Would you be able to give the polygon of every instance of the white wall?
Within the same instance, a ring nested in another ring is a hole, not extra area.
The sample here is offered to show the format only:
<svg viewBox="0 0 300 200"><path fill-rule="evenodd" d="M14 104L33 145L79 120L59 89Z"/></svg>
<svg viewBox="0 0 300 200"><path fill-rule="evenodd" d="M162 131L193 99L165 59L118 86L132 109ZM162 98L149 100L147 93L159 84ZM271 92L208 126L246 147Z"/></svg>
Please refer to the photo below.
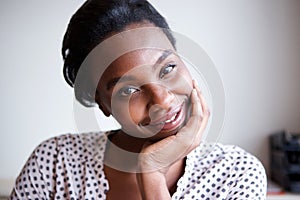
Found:
<svg viewBox="0 0 300 200"><path fill-rule="evenodd" d="M300 132L300 55L300 0L232 0L228 1L196 0L177 1L169 0L152 0L152 2L167 19L174 30L184 34L196 41L204 48L213 60L222 77L226 95L226 118L221 142L240 145L261 159L268 170L268 135L274 131L284 128L293 131ZM72 91L63 80L62 73L62 62L60 51L62 38L69 19L74 11L82 4L82 0L63 1L59 0L45 1L29 0L25 2L14 0L2 0L0 4L0 49L1 63L0 72L1 76L0 83L1 100L0 155L1 168L0 173L0 194L6 194L10 191L14 180L29 155L37 144L49 137L68 132L75 132L76 128L73 119Z"/></svg>
<svg viewBox="0 0 300 200"><path fill-rule="evenodd" d="M60 53L63 34L69 19L74 10L78 8L82 0L63 1L59 0L44 1L32 0L25 1L15 0L4 0L0 2L0 25L1 29L0 34L0 48L1 64L0 71L1 77L0 81L1 101L0 106L1 112L0 116L1 122L0 132L1 136L0 143L0 195L7 193L11 188L13 180L17 175L35 146L45 139L57 134L63 133L74 130L72 110L72 91L65 83L62 76L62 59Z"/></svg>

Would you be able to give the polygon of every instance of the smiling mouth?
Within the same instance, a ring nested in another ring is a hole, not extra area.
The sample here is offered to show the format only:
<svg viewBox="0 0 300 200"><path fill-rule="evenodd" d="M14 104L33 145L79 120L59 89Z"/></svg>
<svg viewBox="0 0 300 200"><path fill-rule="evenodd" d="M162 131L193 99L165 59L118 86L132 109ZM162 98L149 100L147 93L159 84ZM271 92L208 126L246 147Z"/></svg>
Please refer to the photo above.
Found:
<svg viewBox="0 0 300 200"><path fill-rule="evenodd" d="M180 128L185 121L185 110L186 110L184 105L185 105L184 101L182 104L176 107L172 110L165 114L164 116L150 122L149 126L154 127L155 127L161 131L159 132L167 132L176 130Z"/></svg>

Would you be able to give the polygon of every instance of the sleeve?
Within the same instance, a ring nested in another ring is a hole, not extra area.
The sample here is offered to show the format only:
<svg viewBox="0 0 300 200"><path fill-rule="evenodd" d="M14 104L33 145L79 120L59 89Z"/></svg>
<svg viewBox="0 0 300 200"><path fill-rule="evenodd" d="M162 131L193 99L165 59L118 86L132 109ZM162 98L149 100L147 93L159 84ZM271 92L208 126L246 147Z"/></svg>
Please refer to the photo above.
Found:
<svg viewBox="0 0 300 200"><path fill-rule="evenodd" d="M54 150L57 148L53 148L54 140L48 140L38 146L33 152L27 161L16 180L13 188L9 198L11 200L18 200L22 199L35 200L42 200L51 199L51 182L52 172L48 169L51 169L51 165L54 162L49 162L55 153Z"/></svg>
<svg viewBox="0 0 300 200"><path fill-rule="evenodd" d="M16 180L14 187L10 196L11 200L25 199L36 200L41 199L46 199L45 197L47 196L46 191L42 191L45 189L45 183L43 179L43 175L40 172L36 157L35 155L31 155L27 162L23 168L20 174Z"/></svg>
<svg viewBox="0 0 300 200"><path fill-rule="evenodd" d="M238 200L242 199L253 200L266 200L267 184L267 180L265 170L261 162L255 157L249 154L244 154L244 156L239 157L235 164L234 173L230 176L235 176L235 181L231 188L227 198L229 200Z"/></svg>

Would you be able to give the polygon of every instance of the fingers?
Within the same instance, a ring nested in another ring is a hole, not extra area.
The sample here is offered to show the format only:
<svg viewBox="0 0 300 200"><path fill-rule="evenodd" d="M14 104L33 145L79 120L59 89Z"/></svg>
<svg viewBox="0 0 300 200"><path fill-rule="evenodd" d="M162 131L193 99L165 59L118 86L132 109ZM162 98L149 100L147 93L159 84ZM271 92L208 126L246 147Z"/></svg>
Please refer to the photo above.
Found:
<svg viewBox="0 0 300 200"><path fill-rule="evenodd" d="M210 114L208 105L207 104L196 82L196 81L193 80L193 88L191 96L191 116L186 125L188 127L193 127L193 126L197 129L195 130L199 130L200 128L199 124L201 124L201 128L203 125L205 128L206 123L208 120Z"/></svg>
<svg viewBox="0 0 300 200"><path fill-rule="evenodd" d="M199 88L198 88L197 84L193 79L193 87L191 97L192 108L192 112L191 115L194 116L194 115L199 116L201 117L203 112L202 107L200 100L201 93Z"/></svg>
<svg viewBox="0 0 300 200"><path fill-rule="evenodd" d="M197 92L197 97L198 97L200 101L202 114L206 115L208 114L209 116L209 108L203 96L201 91L200 90L196 81L194 79L193 81L193 87Z"/></svg>
<svg viewBox="0 0 300 200"><path fill-rule="evenodd" d="M203 112L202 109L202 108L199 97L198 96L198 91L194 88L193 88L191 96L191 116L196 116L201 117Z"/></svg>
<svg viewBox="0 0 300 200"><path fill-rule="evenodd" d="M209 108L205 100L203 95L198 86L197 82L194 79L193 82L193 86L194 88L197 92L197 97L196 97L199 103L198 102L198 107L200 103L201 109L200 108L201 112L200 114L201 118L202 119L198 119L201 120L201 124L198 130L198 132L197 136L196 141L200 141L198 142L200 143L202 135L203 132L207 125L210 114ZM195 115L197 115L196 113Z"/></svg>
<svg viewBox="0 0 300 200"><path fill-rule="evenodd" d="M202 135L207 125L210 114L208 106L200 90L195 81L193 81L193 88L191 96L191 116L188 121L186 125L179 131L177 135L175 135L179 138L177 140L181 142L179 143L186 147L189 147L189 151L190 151L195 148L200 144L202 137Z"/></svg>
<svg viewBox="0 0 300 200"><path fill-rule="evenodd" d="M191 96L191 116L188 120L186 125L175 135L170 136L158 142L149 146L143 153L151 153L146 156L145 162L147 166L153 167L157 169L161 167L166 166L181 158L185 156L199 145L201 141L203 133L207 125L209 118L210 114L208 106L197 84L193 80L193 88Z"/></svg>

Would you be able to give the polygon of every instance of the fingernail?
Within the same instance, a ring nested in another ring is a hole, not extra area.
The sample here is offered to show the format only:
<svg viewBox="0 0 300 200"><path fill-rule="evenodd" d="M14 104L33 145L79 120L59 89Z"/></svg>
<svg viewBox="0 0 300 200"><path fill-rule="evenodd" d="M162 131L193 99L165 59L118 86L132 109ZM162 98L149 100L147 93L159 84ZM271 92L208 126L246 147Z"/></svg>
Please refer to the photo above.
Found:
<svg viewBox="0 0 300 200"><path fill-rule="evenodd" d="M192 92L195 96L196 94L197 96L197 92L195 88L194 89L193 87Z"/></svg>
<svg viewBox="0 0 300 200"><path fill-rule="evenodd" d="M195 86L198 86L198 82L195 78L194 80Z"/></svg>

